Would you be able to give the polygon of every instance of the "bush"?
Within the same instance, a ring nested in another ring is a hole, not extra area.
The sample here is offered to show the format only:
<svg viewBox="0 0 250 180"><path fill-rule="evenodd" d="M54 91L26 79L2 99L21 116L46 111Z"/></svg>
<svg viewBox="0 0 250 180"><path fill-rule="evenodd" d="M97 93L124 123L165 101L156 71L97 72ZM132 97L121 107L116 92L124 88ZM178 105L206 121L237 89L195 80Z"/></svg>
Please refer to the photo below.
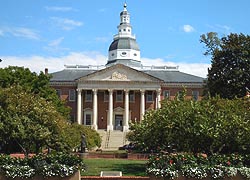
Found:
<svg viewBox="0 0 250 180"><path fill-rule="evenodd" d="M227 177L231 177L236 176L238 172L245 178L250 179L250 163L244 163L249 161L249 155L238 155L234 154L226 155L219 155L215 154L215 155L208 156L204 154L196 154L196 155L184 153L182 154L166 154L160 153L162 154L152 155L149 160L147 164L146 171L149 175L151 175L159 177L163 177L173 179L181 175L189 178L193 178L202 179L206 177L210 177L214 179L219 179Z"/></svg>
<svg viewBox="0 0 250 180"><path fill-rule="evenodd" d="M85 171L85 165L82 159L79 157L75 155L59 153L57 154L51 154L47 155L41 154L34 156L30 158L25 158L23 159L19 158L11 157L7 155L0 155L0 173L5 175L8 178L13 178L13 179L17 177L22 178L30 178L36 175L40 175L46 178L47 177L57 176L64 177L73 175L76 171L80 170Z"/></svg>

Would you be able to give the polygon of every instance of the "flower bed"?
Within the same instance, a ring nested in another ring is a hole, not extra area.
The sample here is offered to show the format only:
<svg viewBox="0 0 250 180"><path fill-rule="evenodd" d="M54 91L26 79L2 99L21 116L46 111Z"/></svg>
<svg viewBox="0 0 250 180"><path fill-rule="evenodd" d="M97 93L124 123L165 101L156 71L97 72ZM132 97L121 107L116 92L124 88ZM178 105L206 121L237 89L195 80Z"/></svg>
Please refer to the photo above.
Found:
<svg viewBox="0 0 250 180"><path fill-rule="evenodd" d="M27 158L21 158L13 157L6 155L0 155L0 174L8 179L15 179L22 178L20 179L28 178L32 178L37 177L34 179L39 179L40 176L42 179L52 177L56 180L56 176L61 178L74 176L80 170L85 170L85 165L82 160L78 157L74 155L67 154L63 154L54 154L44 155L42 154Z"/></svg>
<svg viewBox="0 0 250 180"><path fill-rule="evenodd" d="M157 154L159 155L154 155L150 157L148 162L146 170L149 175L155 180L155 177L159 177L171 179L178 179L176 178L183 179L189 178L198 179L223 179L228 178L230 179L234 177L234 179L250 179L250 155L215 155L207 157L206 155L202 154L195 155L187 154L172 154L168 155L164 154Z"/></svg>

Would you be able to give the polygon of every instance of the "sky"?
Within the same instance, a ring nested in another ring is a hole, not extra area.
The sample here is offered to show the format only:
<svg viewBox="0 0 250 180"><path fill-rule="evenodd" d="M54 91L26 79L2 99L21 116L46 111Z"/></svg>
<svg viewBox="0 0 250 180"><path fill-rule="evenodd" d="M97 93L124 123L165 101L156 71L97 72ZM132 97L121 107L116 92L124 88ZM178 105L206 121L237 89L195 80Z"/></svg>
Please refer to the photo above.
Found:
<svg viewBox="0 0 250 180"><path fill-rule="evenodd" d="M64 69L64 65L105 65L108 57L108 49L113 39L113 35L118 33L117 26L120 22L120 13L123 9L124 0L9 0L0 0L0 60L0 68L11 66L23 66L38 73L48 67L50 73ZM225 36L231 33L242 33L246 35L250 35L250 25L249 21L250 13L250 0L244 0L144 0L126 0L128 13L130 13L132 29L132 33L136 35L136 39L141 51L141 61L143 65L158 65L179 66L180 71L202 77L206 77L207 73L207 69L211 64L211 58L203 55L205 50L204 44L200 43L200 35L210 32L217 32L220 37Z"/></svg>

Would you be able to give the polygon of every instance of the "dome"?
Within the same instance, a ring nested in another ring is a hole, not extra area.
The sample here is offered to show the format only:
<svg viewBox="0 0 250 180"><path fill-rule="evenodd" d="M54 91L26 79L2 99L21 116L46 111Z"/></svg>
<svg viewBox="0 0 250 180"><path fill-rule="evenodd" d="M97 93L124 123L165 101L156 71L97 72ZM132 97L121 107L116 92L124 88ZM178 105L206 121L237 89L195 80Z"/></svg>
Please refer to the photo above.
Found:
<svg viewBox="0 0 250 180"><path fill-rule="evenodd" d="M131 49L140 51L139 47L135 39L129 38L121 38L114 40L111 44L109 48L109 52L110 51L118 49Z"/></svg>

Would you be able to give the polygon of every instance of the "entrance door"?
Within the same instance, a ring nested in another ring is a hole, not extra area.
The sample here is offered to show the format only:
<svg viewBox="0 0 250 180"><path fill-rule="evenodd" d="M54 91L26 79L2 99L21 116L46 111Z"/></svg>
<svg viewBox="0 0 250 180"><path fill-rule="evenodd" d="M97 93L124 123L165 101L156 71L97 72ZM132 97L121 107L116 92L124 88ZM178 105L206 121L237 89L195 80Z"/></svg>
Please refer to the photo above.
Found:
<svg viewBox="0 0 250 180"><path fill-rule="evenodd" d="M123 128L123 115L115 115L115 130L121 130L122 132Z"/></svg>

